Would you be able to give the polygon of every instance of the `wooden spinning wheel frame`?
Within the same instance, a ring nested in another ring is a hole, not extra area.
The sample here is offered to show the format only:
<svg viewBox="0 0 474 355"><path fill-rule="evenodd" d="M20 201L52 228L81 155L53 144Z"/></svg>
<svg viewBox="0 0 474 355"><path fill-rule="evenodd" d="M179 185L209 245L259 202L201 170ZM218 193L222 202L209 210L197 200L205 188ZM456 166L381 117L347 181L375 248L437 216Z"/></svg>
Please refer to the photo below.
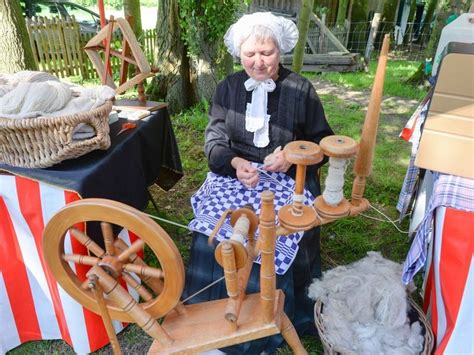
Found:
<svg viewBox="0 0 474 355"><path fill-rule="evenodd" d="M209 350L280 333L296 354L307 354L293 326L283 310L284 292L275 289L275 270L274 257L276 236L284 236L297 231L303 231L348 216L354 216L369 208L369 203L363 196L367 177L370 173L376 137L389 40L387 35L384 40L360 144L347 137L334 136L321 142L321 146L311 142L298 141L287 144L284 149L286 159L297 166L293 204L282 207L279 212L279 226L275 221L273 193L265 190L261 195L262 205L260 217L244 207L236 211L230 211L233 234L230 240L221 242L216 249L216 259L223 268L229 298L186 306L179 302L184 286L184 265L178 250L166 232L148 217L135 209L118 202L100 199L89 199L74 202L61 209L47 224L43 238L43 249L46 261L60 285L77 301L92 311L101 314L115 353L119 354L120 350L110 318L135 323L156 340L150 349L150 353L187 353ZM326 156L337 158L349 158L357 153L351 201L343 200L335 207L328 206L324 199L318 198L313 209L303 204L306 166L318 163ZM85 234L74 228L75 224L100 220L105 250L96 244ZM244 295L254 258L261 253L260 294ZM91 255L64 254L64 240L67 232L88 249ZM112 224L122 227L142 238L129 246L113 237ZM146 243L158 259L161 269L148 266L136 254ZM68 262L93 266L84 280L80 280ZM144 301L139 304L118 284L120 277L136 290ZM152 292L143 286L128 273L135 273ZM256 244L253 235L258 224L259 238ZM239 240L242 235L249 241L245 247ZM164 321L161 326L156 319L164 316Z"/></svg>
<svg viewBox="0 0 474 355"><path fill-rule="evenodd" d="M87 281L80 280L65 259L81 264L92 265L100 265L109 274L122 278L132 287L137 287L129 277L130 273L137 273L157 294L147 301L140 303L144 310L156 319L165 315L178 304L184 285L184 267L181 256L172 240L160 226L144 215L140 214L134 209L124 204L113 201L98 199L88 199L74 202L61 209L51 220L46 227L44 233L44 252L45 258L54 276L64 289L78 302L93 311L100 314L100 310L93 292L87 288ZM85 234L73 228L79 223L92 221L102 221L102 231L106 250L104 250ZM129 247L119 239L113 240L111 233L106 230L113 224L120 226L132 232L142 238ZM91 252L89 256L66 254L64 250L64 239L68 232ZM148 266L134 254L143 247L144 241L159 260L161 269ZM128 313L105 299L111 318L127 322L135 321ZM162 280L162 286L154 287L153 278ZM141 293L142 298L148 298Z"/></svg>

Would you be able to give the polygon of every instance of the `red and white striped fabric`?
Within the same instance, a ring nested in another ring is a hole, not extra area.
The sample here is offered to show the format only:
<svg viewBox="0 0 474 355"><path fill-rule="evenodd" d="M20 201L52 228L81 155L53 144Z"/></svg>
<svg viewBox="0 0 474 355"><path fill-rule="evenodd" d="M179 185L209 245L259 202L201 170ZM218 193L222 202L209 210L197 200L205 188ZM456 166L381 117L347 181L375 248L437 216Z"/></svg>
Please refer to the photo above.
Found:
<svg viewBox="0 0 474 355"><path fill-rule="evenodd" d="M98 315L84 308L68 295L55 281L45 262L42 251L42 234L44 227L55 212L68 203L80 199L77 193L60 189L50 185L11 175L0 175L0 355L27 341L47 339L62 339L72 346L77 353L89 353L106 345L109 341L101 319ZM66 252L85 253L85 248L72 238L66 237L65 246ZM88 267L71 264L78 275L87 273ZM114 320L114 326L117 332L121 331L125 324ZM127 231L120 233L123 240L129 244L131 243Z"/></svg>
<svg viewBox="0 0 474 355"><path fill-rule="evenodd" d="M474 354L474 262L473 258L474 252L474 212L461 211L451 208L437 207L435 217L434 230L430 256L427 266L427 276L425 280L424 309L431 318L431 322L436 341L435 354Z"/></svg>

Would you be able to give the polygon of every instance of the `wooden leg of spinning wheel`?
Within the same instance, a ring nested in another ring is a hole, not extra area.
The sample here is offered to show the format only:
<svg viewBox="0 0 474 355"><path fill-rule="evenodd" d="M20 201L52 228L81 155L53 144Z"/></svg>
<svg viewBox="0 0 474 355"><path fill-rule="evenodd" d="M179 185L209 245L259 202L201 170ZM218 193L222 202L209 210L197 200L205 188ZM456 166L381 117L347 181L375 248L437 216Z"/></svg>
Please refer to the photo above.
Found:
<svg viewBox="0 0 474 355"><path fill-rule="evenodd" d="M119 283L100 267L93 267L88 273L88 275L96 274L98 278L98 282L102 287L109 299L125 312L150 336L165 345L169 345L174 342L167 333L153 317L139 305L131 295L121 287Z"/></svg>
<svg viewBox="0 0 474 355"><path fill-rule="evenodd" d="M108 311L103 296L103 290L96 280L98 279L96 275L89 275L89 287L93 292L99 306L100 310L100 314L102 318L105 329L109 338L110 342L114 355L120 355L122 354L120 346Z"/></svg>
<svg viewBox="0 0 474 355"><path fill-rule="evenodd" d="M299 355L307 355L307 352L303 346L293 325L287 315L283 311L282 316L281 334L289 346L292 350L294 354Z"/></svg>

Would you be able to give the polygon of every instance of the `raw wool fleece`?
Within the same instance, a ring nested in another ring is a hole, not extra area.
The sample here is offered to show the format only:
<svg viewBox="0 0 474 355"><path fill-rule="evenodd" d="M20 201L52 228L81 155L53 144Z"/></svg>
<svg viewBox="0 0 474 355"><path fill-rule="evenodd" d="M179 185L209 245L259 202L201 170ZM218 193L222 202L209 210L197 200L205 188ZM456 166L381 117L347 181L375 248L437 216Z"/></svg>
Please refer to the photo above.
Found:
<svg viewBox="0 0 474 355"><path fill-rule="evenodd" d="M315 300L320 299L324 306L322 314L328 340L340 351L345 354L419 354L423 347L424 338L421 334L421 326L418 321L410 325L407 313L409 307L406 290L401 281L402 265L383 258L379 252L367 252L368 256L348 266L340 266L324 272L321 280L315 279L309 288L308 296Z"/></svg>
<svg viewBox="0 0 474 355"><path fill-rule="evenodd" d="M38 117L64 116L92 110L102 105L107 101L114 98L115 92L112 88L105 86L86 88L62 82L52 75L44 72L22 71L12 75L0 74L0 116L4 118L17 119L24 119ZM95 136L95 129L87 123L81 123L74 128L72 138L74 140L83 140Z"/></svg>

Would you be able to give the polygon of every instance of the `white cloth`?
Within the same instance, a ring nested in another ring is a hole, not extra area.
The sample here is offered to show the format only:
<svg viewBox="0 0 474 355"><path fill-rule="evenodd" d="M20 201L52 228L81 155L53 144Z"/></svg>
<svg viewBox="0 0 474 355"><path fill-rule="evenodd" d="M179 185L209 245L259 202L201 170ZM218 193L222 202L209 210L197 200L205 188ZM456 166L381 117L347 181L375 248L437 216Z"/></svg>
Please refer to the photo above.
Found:
<svg viewBox="0 0 474 355"><path fill-rule="evenodd" d="M262 26L268 28L272 33L281 53L287 53L293 49L298 39L298 30L296 25L290 20L286 18L274 15L270 12L258 12L242 16L238 21L229 28L224 37L224 42L230 54L236 57L240 57L240 47L244 40L248 38L256 26Z"/></svg>
<svg viewBox="0 0 474 355"><path fill-rule="evenodd" d="M267 114L268 92L273 92L277 86L271 78L263 81L257 81L250 77L244 84L247 91L252 91L252 102L247 104L245 127L248 132L254 133L254 137L253 142L255 146L261 148L266 147L269 143L269 123L270 115Z"/></svg>

